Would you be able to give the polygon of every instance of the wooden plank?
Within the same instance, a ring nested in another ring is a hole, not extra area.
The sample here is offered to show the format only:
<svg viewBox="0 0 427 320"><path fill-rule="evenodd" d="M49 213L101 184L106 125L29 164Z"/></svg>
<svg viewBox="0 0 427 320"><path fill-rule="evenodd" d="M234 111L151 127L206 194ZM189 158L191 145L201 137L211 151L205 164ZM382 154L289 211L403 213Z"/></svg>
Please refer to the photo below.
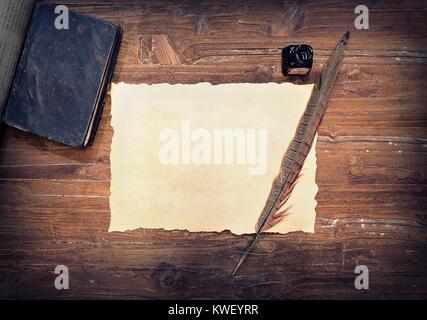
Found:
<svg viewBox="0 0 427 320"><path fill-rule="evenodd" d="M110 173L109 153L113 133L110 123L110 103L108 99L94 145L82 152L7 127L0 146L0 298L335 298L427 298L427 292L427 233L426 196L427 158L426 33L427 1L364 1L370 9L370 31L357 31L353 26L355 1L330 0L314 1L265 1L261 7L257 1L204 1L138 0L49 1L69 5L72 9L120 24L125 32L114 80L132 83L198 83L282 82L309 83L315 80L339 37L349 28L352 33L349 48L329 105L319 131L317 150L317 181L319 188L315 234L307 234L299 232L286 235L264 234L236 279L228 276L250 237L236 236L226 231L219 233L198 233L144 229L108 233L110 214L108 201ZM284 78L281 72L280 49L288 43L308 42L315 48L315 66L308 78L302 79ZM56 291L53 286L54 267L59 264L69 265L72 279L71 290ZM363 263L371 269L370 291L354 290L354 267ZM162 39L163 49L156 54L153 39Z"/></svg>

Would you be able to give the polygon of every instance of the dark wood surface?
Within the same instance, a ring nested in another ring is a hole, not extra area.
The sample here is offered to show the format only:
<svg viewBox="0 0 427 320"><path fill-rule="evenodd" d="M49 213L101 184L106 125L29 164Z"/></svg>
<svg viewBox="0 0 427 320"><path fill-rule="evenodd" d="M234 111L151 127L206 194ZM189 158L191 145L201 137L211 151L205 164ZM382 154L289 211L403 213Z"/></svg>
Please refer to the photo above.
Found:
<svg viewBox="0 0 427 320"><path fill-rule="evenodd" d="M352 31L349 47L319 133L317 152L318 159L317 182L319 187L315 234L263 235L235 278L230 277L231 271L251 236L235 236L230 233L197 233L141 229L120 233L108 233L109 220L110 146L113 133L110 124L110 103L108 99L94 146L82 151L74 150L7 127L0 144L0 298L324 298L427 298L427 1L363 1L370 9L370 30L354 29L354 9L359 2L343 1L204 1L68 0L50 2L67 4L72 9L120 24L124 30L124 37L114 80L134 83L193 83L206 81L214 83L288 81L281 74L280 48L291 43L310 43L315 49L315 68L308 78L294 82L312 82L345 30ZM54 267L61 263L70 268L70 289L59 291L54 288ZM368 265L370 272L370 290L354 289L354 268L360 264Z"/></svg>

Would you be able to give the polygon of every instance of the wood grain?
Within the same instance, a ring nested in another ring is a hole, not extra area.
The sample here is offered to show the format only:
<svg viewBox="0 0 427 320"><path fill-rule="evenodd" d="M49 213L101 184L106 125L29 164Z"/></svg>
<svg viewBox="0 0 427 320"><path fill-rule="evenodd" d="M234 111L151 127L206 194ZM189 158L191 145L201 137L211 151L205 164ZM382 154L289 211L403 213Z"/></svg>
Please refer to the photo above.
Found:
<svg viewBox="0 0 427 320"><path fill-rule="evenodd" d="M140 229L121 233L107 233L110 216L108 203L110 172L109 153L113 133L110 124L110 103L108 99L94 145L84 151L74 150L7 127L0 144L0 298L131 298L163 299L168 298L340 298L349 299L372 298L427 298L427 23L427 1L363 1L370 8L370 30L355 30L353 25L355 1L332 0L312 1L232 1L221 0L183 1L161 0L68 0L50 2L70 5L72 9L120 24L125 31L114 80L135 83L196 83L202 81L217 83L287 81L302 83L314 80L340 37L348 28L352 33L348 50L327 110L320 127L317 148L318 163L317 182L319 187L315 234L263 235L237 276L233 279L229 275L250 237L233 235L229 232L205 233ZM306 79L285 79L281 73L280 49L289 43L309 42L315 49L314 69ZM70 290L57 291L54 287L54 267L65 263L70 269ZM370 268L370 290L354 289L354 267L363 263Z"/></svg>

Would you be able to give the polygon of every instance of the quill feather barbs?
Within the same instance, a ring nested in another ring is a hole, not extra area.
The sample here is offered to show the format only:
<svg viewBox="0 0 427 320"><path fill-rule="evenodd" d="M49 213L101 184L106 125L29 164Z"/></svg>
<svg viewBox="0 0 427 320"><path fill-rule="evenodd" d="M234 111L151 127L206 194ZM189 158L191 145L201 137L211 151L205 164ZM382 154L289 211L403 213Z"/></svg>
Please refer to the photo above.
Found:
<svg viewBox="0 0 427 320"><path fill-rule="evenodd" d="M262 232L271 228L281 222L289 213L289 209L279 210L288 200L298 180L299 175L310 149L323 115L343 58L345 46L348 43L349 33L348 31L341 39L324 67L319 83L315 86L304 114L300 121L293 139L286 151L281 162L280 171L274 180L270 193L256 225L256 232L249 244L243 253L232 273L234 275L253 247Z"/></svg>
<svg viewBox="0 0 427 320"><path fill-rule="evenodd" d="M279 223L287 216L290 214L292 206L285 206L301 176L300 173L291 186L287 189L285 193L282 201L276 206L276 210L268 217L264 227L262 231L267 231ZM260 229L262 222L265 217L262 214L259 218L255 227L256 231Z"/></svg>

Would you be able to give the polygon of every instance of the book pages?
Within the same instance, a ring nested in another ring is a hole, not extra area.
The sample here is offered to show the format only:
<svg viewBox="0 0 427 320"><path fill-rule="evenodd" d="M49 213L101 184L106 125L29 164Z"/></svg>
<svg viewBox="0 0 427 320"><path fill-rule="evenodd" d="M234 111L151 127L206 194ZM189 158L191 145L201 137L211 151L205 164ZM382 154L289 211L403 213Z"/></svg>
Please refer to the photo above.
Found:
<svg viewBox="0 0 427 320"><path fill-rule="evenodd" d="M0 3L0 84L0 119L3 112L12 82L15 69L18 62L21 51L22 45L25 39L28 24L30 20L34 4L36 0L1 0Z"/></svg>
<svg viewBox="0 0 427 320"><path fill-rule="evenodd" d="M267 199L273 180L278 173L282 157L294 135L299 121L304 112L314 85L301 85L268 83L264 84L230 84L212 85L208 83L171 85L167 84L135 85L121 83L112 85L112 125L114 132L110 155L111 169L111 193L110 197L111 219L109 231L122 231L140 228L162 228L167 230L218 231L229 230L235 234L254 233L256 222ZM268 231L283 233L295 231L314 232L317 187L315 179L316 173L315 141L302 169L302 175L285 206L290 207L288 217Z"/></svg>

